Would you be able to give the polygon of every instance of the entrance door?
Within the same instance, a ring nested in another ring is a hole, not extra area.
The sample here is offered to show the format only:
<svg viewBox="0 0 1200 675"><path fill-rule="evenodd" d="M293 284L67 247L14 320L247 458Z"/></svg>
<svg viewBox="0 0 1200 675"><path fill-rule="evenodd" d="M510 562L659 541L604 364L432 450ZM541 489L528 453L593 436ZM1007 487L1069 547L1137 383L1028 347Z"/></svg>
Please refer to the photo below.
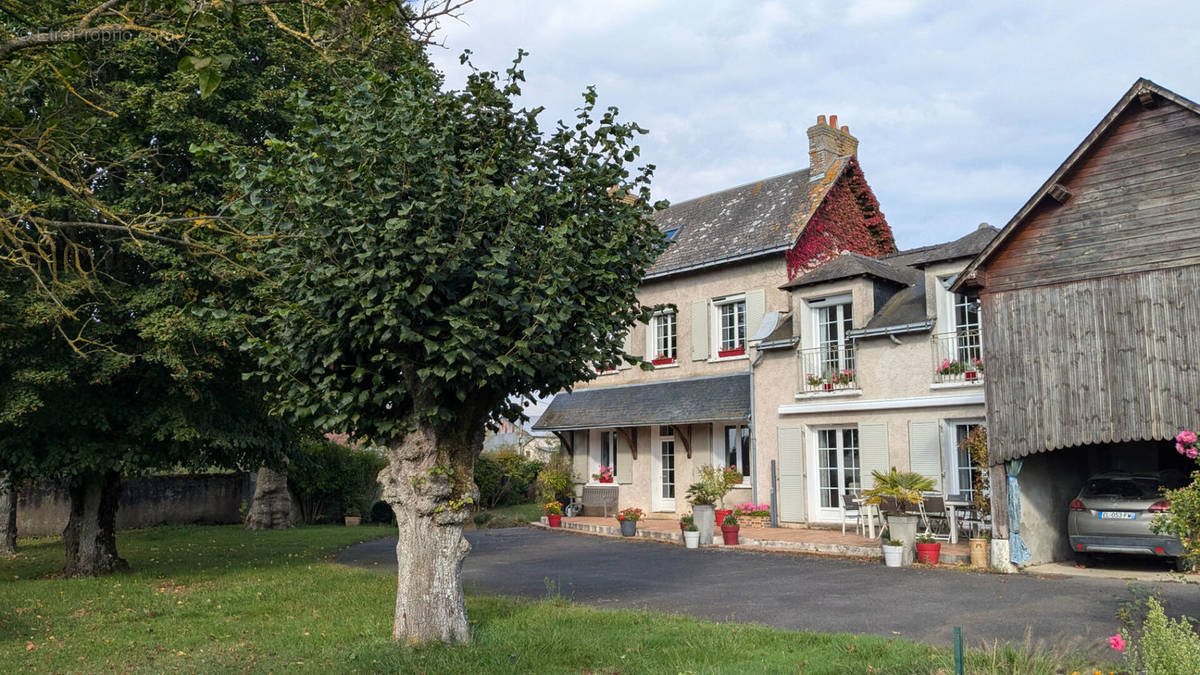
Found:
<svg viewBox="0 0 1200 675"><path fill-rule="evenodd" d="M653 469L655 477L652 497L652 509L656 511L675 512L675 480L676 476L675 465L675 441L671 427L659 427L659 433L654 445L653 460Z"/></svg>
<svg viewBox="0 0 1200 675"><path fill-rule="evenodd" d="M811 475L812 488L810 492L812 520L820 522L838 522L840 518L840 496L849 491L861 490L861 469L857 428L827 428L815 430L816 443L810 454L810 465L816 469Z"/></svg>

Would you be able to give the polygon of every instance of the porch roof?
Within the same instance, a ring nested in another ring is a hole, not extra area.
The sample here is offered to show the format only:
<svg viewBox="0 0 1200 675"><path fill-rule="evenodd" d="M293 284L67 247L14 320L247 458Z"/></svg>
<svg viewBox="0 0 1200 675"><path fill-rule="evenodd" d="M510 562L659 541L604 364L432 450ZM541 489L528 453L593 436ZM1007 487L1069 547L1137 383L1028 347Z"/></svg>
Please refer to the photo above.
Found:
<svg viewBox="0 0 1200 675"><path fill-rule="evenodd" d="M592 388L558 394L534 426L536 430L560 431L581 429L699 423L748 420L750 411L750 385L748 372L735 374L670 380L610 387Z"/></svg>

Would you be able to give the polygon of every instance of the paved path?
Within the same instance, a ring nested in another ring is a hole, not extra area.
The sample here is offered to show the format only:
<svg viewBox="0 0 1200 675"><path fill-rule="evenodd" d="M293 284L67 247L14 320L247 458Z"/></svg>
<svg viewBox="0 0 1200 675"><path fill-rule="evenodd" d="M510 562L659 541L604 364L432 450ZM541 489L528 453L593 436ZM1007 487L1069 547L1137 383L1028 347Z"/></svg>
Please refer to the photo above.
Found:
<svg viewBox="0 0 1200 675"><path fill-rule="evenodd" d="M644 608L683 613L712 620L758 622L785 629L879 634L948 646L955 625L962 626L969 645L985 640L1023 641L1029 628L1034 639L1053 646L1065 642L1079 649L1103 653L1104 638L1118 630L1115 614L1120 603L1131 597L1125 581L1099 578L1051 578L910 567L895 569L871 562L802 555L692 549L646 541L628 541L529 528L468 532L473 548L463 567L467 591L540 598L552 583L566 599L606 608ZM395 538L361 544L339 554L338 562L369 567L395 574ZM1200 587L1175 582L1155 584L1170 614L1200 616Z"/></svg>

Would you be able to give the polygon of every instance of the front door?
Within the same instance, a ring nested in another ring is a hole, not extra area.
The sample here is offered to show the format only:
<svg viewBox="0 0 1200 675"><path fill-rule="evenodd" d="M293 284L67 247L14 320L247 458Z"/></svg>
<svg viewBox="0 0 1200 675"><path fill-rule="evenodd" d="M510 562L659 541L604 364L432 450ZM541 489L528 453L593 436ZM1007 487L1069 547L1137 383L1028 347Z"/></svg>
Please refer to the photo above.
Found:
<svg viewBox="0 0 1200 675"><path fill-rule="evenodd" d="M676 473L675 468L675 442L672 428L664 426L658 429L658 436L654 441L653 463L654 481L652 499L652 510L660 512L675 512Z"/></svg>
<svg viewBox="0 0 1200 675"><path fill-rule="evenodd" d="M824 428L815 430L815 443L810 455L810 465L816 469L811 475L811 519L818 522L838 522L841 517L839 506L841 496L848 491L858 492L861 488L861 471L857 428Z"/></svg>

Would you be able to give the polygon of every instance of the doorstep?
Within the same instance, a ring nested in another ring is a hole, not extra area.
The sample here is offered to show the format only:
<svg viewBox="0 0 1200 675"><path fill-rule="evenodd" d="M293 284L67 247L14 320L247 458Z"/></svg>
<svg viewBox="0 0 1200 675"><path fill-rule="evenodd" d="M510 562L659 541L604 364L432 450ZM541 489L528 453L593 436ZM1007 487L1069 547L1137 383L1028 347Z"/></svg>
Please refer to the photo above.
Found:
<svg viewBox="0 0 1200 675"><path fill-rule="evenodd" d="M719 531L714 533L714 544L703 548L764 551L791 552L882 560L882 552L879 545L859 545L823 542L794 541L764 537L758 534L771 528L754 528L756 536L740 536L738 546L725 546L721 540ZM678 532L638 528L634 537L622 537L620 527L582 522L571 522L564 517L560 528L554 528L535 522L529 525L539 528L581 532L594 535L628 539L641 539L683 544L682 535ZM969 564L969 553L957 553L943 550L939 558L944 565ZM795 532L794 528L786 528L787 532Z"/></svg>

